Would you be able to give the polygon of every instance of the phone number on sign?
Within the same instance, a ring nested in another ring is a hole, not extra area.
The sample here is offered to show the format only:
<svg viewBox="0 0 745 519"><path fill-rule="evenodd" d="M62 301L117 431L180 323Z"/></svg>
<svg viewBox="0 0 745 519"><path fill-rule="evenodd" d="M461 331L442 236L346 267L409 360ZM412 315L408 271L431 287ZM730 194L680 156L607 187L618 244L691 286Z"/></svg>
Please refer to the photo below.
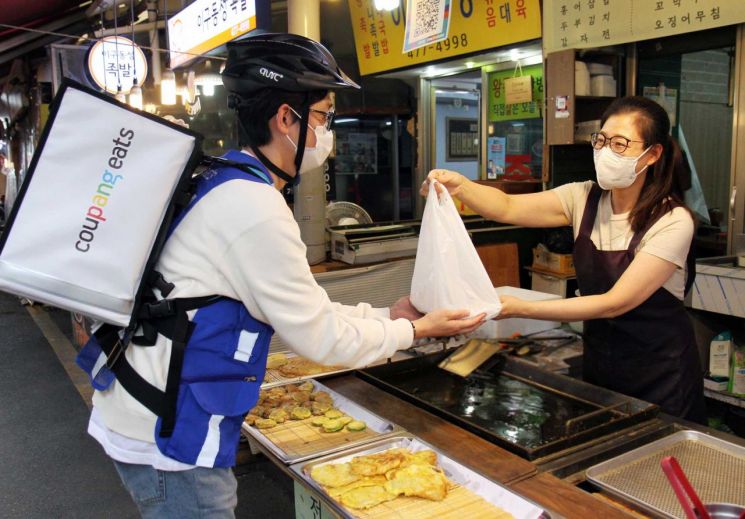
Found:
<svg viewBox="0 0 745 519"><path fill-rule="evenodd" d="M408 58L414 58L422 56L426 56L427 52L446 52L455 49L464 48L468 46L468 40L466 32L459 35L454 35L442 41L418 48L407 53Z"/></svg>

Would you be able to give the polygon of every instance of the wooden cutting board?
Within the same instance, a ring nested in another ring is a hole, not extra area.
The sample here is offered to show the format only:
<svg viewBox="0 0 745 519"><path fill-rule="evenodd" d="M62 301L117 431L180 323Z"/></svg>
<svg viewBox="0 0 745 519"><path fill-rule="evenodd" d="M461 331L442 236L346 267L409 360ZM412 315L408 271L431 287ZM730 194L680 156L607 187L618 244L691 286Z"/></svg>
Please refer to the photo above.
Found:
<svg viewBox="0 0 745 519"><path fill-rule="evenodd" d="M429 519L433 518L444 519L511 519L512 515L488 502L473 492L457 484L448 493L446 498L442 501L433 501L416 497L400 497L366 510L358 510L344 507L352 515L360 519L389 519L393 518L408 519Z"/></svg>
<svg viewBox="0 0 745 519"><path fill-rule="evenodd" d="M310 418L303 420L289 420L270 429L255 429L259 432L291 458L297 458L332 450L336 450L340 447L362 440L376 438L381 434L369 428L358 432L351 432L344 429L338 432L327 433L323 431L322 427L313 426Z"/></svg>

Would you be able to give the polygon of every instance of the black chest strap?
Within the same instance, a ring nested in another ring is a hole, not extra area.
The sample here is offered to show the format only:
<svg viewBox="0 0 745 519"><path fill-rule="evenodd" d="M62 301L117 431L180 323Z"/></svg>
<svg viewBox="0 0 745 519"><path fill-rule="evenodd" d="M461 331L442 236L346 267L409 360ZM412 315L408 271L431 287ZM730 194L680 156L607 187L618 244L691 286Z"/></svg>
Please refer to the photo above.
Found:
<svg viewBox="0 0 745 519"><path fill-rule="evenodd" d="M94 334L107 358L107 366L115 375L117 380L130 395L152 412L162 419L160 437L170 437L175 425L177 400L185 349L194 327L193 323L189 321L187 312L212 304L223 298L223 296L206 296L192 298L166 299L143 305L140 314L144 335L131 338L133 343L140 346L152 346L159 333L170 339L172 343L165 392L159 389L140 376L127 360L124 354L130 342L130 337L120 337L121 328L106 324L100 327ZM154 331L154 337L148 336Z"/></svg>

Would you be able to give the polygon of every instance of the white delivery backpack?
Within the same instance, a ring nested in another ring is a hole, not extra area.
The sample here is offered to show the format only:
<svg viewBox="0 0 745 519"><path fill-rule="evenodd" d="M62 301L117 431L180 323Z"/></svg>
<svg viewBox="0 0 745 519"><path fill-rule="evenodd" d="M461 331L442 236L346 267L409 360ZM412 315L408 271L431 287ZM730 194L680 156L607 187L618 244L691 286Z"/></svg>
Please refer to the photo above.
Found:
<svg viewBox="0 0 745 519"><path fill-rule="evenodd" d="M52 105L49 119L0 241L0 290L89 316L113 325L127 327L135 321L139 297L148 281L142 277L151 270L163 243L179 196L187 196L192 173L201 160L201 135L153 115L134 110L82 85L65 80Z"/></svg>
<svg viewBox="0 0 745 519"><path fill-rule="evenodd" d="M468 309L472 317L482 312L486 313L486 319L491 319L501 312L501 303L481 260L478 255L462 220L448 192L442 187L443 193L438 197L433 181L430 186L421 225L410 296L412 305L420 311L425 313L442 308L457 310Z"/></svg>

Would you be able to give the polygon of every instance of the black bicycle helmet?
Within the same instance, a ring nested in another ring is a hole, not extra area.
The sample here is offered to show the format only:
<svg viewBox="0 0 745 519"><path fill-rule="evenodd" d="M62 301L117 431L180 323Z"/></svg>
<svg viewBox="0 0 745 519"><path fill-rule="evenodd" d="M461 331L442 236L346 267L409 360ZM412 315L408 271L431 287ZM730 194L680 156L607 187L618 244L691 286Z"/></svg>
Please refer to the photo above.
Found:
<svg viewBox="0 0 745 519"><path fill-rule="evenodd" d="M361 88L340 69L331 53L321 44L303 36L286 33L264 33L227 43L228 56L225 68L222 74L223 83L228 91L240 96L247 95L264 88L275 88L295 92L301 92L347 88Z"/></svg>
<svg viewBox="0 0 745 519"><path fill-rule="evenodd" d="M339 68L330 52L321 44L303 36L286 33L259 33L227 44L228 56L222 75L223 83L228 92L228 106L240 112L241 107L252 102L252 94L264 89L275 89L293 92L305 93L305 100L299 108L299 120L308 121L310 106L310 92L346 88L361 88ZM284 171L266 157L257 146L249 143L250 149L263 164L280 178L292 185L297 185L300 180L299 170L304 154L308 125L301 124L294 162L296 172L294 176ZM238 124L242 126L246 123L238 116Z"/></svg>

